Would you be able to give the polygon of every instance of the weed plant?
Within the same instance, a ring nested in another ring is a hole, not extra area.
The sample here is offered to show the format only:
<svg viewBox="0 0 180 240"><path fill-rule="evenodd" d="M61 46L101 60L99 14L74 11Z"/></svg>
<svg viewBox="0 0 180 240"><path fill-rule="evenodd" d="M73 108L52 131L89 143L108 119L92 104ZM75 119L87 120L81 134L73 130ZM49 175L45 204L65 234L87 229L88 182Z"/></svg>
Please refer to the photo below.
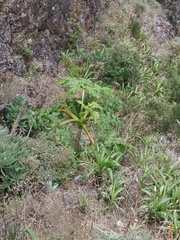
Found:
<svg viewBox="0 0 180 240"><path fill-rule="evenodd" d="M84 194L82 190L80 190L79 193L79 202L80 208L82 212L85 212L90 202L86 197Z"/></svg>
<svg viewBox="0 0 180 240"><path fill-rule="evenodd" d="M109 98L113 96L113 92L111 88L104 86L100 86L99 84L95 83L90 79L85 78L67 77L64 78L58 81L59 84L63 86L69 87L68 89L68 93L71 95L77 93L82 92L82 90L85 90L89 95L90 96L98 99L99 98L103 96L104 97Z"/></svg>
<svg viewBox="0 0 180 240"><path fill-rule="evenodd" d="M29 57L30 57L34 54L33 53L28 47L25 47L23 51L24 56Z"/></svg>
<svg viewBox="0 0 180 240"><path fill-rule="evenodd" d="M144 4L137 2L135 4L135 13L136 13L139 18L141 14L145 12L146 8Z"/></svg>
<svg viewBox="0 0 180 240"><path fill-rule="evenodd" d="M5 239L10 240L19 240L17 239L25 240L27 239L36 240L38 239L36 234L34 230L30 228L25 230L21 225L20 219L18 217L17 219L13 219L13 221L5 226L2 230L2 233L0 228L0 239L3 240Z"/></svg>
<svg viewBox="0 0 180 240"><path fill-rule="evenodd" d="M85 173L86 178L88 178L92 175L93 175L99 179L100 181L101 182L104 176L104 174L107 178L108 170L108 169L112 169L113 171L121 169L120 168L119 160L122 155L122 153L121 152L109 153L108 149L103 146L99 146L96 144L97 145L93 145L91 148L87 149L87 152L83 152L82 154L82 158L83 160L81 161L89 166L86 175Z"/></svg>
<svg viewBox="0 0 180 240"><path fill-rule="evenodd" d="M67 44L68 48L68 49L72 49L75 48L76 44L77 45L78 40L80 40L83 34L83 30L78 26L76 26L76 31L75 31L69 36L69 40Z"/></svg>

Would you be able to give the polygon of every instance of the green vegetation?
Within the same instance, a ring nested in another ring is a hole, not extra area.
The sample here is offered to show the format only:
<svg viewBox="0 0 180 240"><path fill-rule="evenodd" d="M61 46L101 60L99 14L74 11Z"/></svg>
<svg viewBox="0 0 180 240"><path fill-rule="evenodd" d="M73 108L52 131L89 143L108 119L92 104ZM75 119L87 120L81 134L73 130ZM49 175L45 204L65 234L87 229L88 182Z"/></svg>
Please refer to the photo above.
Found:
<svg viewBox="0 0 180 240"><path fill-rule="evenodd" d="M0 129L0 139L1 137L0 149L0 195L5 189L5 191L10 190L14 187L16 183L24 179L28 172L29 171L28 164L25 163L25 159L26 159L31 156L30 151L30 149L28 149L27 144L25 140L19 136L20 137L11 136L8 134L6 130Z"/></svg>
<svg viewBox="0 0 180 240"><path fill-rule="evenodd" d="M98 120L99 116L98 112L95 110L100 109L100 106L95 102L88 103L88 105L85 105L84 102L84 89L82 95L82 100L77 100L77 103L79 103L81 107L80 106L79 118L67 109L61 109L61 111L67 114L72 118L67 120L66 120L60 123L60 126L66 124L71 123L75 123L77 124L79 129L78 130L76 137L75 146L75 152L77 152L79 151L79 147L81 135L83 129L89 138L92 144L94 144L94 140L87 128L85 124L86 122L90 122L91 121L95 122Z"/></svg>
<svg viewBox="0 0 180 240"><path fill-rule="evenodd" d="M135 84L139 79L140 75L139 74L139 70L141 67L141 63L140 58L137 52L132 50L128 46L124 45L119 45L117 46L111 46L110 48L106 48L98 49L89 56L87 60L89 64L93 64L93 66L97 66L99 63L103 64L103 68L99 76L99 79L105 83L112 84L119 86L126 85L124 86L131 85L135 85Z"/></svg>
<svg viewBox="0 0 180 240"><path fill-rule="evenodd" d="M127 197L127 193L126 195L124 194L126 191L124 187L123 187L125 182L126 183L127 181L117 176L114 176L112 169L108 168L109 180L109 185L105 192L103 192L103 194L105 198L110 204L115 205L118 210L120 204L120 200L121 201Z"/></svg>
<svg viewBox="0 0 180 240"><path fill-rule="evenodd" d="M89 149L87 153L85 152L84 154L86 155L82 158L84 159L82 162L87 164L89 167L86 174L86 178L88 178L93 174L97 179L100 184L103 179L104 179L104 174L105 174L107 178L108 173L109 168L110 169L115 171L116 170L120 169L120 167L119 160L122 154L120 151L118 154L118 152L111 154L109 154L109 151L104 147L100 147L97 145Z"/></svg>
<svg viewBox="0 0 180 240"><path fill-rule="evenodd" d="M31 57L33 54L31 50L27 47L25 47L23 53L26 57Z"/></svg>
<svg viewBox="0 0 180 240"><path fill-rule="evenodd" d="M180 115L180 86L179 43L168 42L163 43L155 42L151 39L151 27L145 26L143 19L153 19L156 10L160 8L159 1L152 0L147 6L136 1L130 4L124 4L121 9L114 7L113 2L109 8L110 13L105 13L100 24L101 28L92 36L84 36L81 28L76 26L77 31L69 36L68 49L60 54L60 60L65 70L63 79L57 79L59 87L65 92L63 99L58 100L48 107L39 109L35 106L28 105L25 95L16 98L6 106L5 120L8 130L0 129L0 197L5 203L0 210L0 218L7 219L12 214L13 220L0 233L5 239L26 239L28 234L31 239L37 239L36 233L44 239L92 239L126 239L167 239L171 240L180 238L180 205L179 201L180 193L179 167ZM22 219L13 213L6 211L5 207L11 195L15 200L24 202L19 208L25 212ZM24 55L31 57L30 49L25 49ZM77 19L71 18L72 24L77 24ZM55 234L52 238L53 230L56 225ZM139 229L146 229L149 233L144 232ZM76 232L79 225L81 230ZM33 203L38 210L33 208ZM50 221L47 215L51 215ZM164 52L159 52L163 48Z"/></svg>

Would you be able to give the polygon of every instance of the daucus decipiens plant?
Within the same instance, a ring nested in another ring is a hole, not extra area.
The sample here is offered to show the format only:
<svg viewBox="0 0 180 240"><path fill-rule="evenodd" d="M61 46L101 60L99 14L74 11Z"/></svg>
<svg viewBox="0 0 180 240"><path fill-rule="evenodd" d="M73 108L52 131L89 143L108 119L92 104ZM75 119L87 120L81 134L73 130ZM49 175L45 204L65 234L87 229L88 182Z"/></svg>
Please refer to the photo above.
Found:
<svg viewBox="0 0 180 240"><path fill-rule="evenodd" d="M76 123L78 126L78 131L76 136L75 145L75 152L78 152L79 150L79 146L81 135L83 129L89 138L92 144L94 144L94 140L92 136L88 130L86 124L86 122L90 122L91 121L95 122L98 120L99 116L97 110L101 108L97 103L97 102L92 101L94 102L88 103L86 106L84 103L84 91L83 89L82 96L82 100L77 100L81 107L80 109L79 116L77 116L70 111L66 109L61 109L61 111L65 113L71 117L71 119L66 120L60 123L60 126L69 123Z"/></svg>
<svg viewBox="0 0 180 240"><path fill-rule="evenodd" d="M85 97L85 91L93 98L99 99L101 96L108 97L106 98L113 96L113 93L111 88L99 86L98 84L94 83L89 79L81 78L75 78L67 77L63 79L58 82L63 86L69 86L69 91L68 89L69 94L73 94L75 93L82 92L82 96L81 100L76 100L76 101L80 106L80 110L77 116L74 113L67 109L61 109L61 111L65 113L71 117L71 119L65 120L59 125L63 125L69 123L74 123L78 124L79 129L76 136L75 145L75 152L79 152L79 144L82 130L84 130L87 135L92 143L94 143L94 140L87 128L86 124L89 122L97 122L99 115L98 110L102 109L101 108L97 101L93 101L86 104L84 103Z"/></svg>

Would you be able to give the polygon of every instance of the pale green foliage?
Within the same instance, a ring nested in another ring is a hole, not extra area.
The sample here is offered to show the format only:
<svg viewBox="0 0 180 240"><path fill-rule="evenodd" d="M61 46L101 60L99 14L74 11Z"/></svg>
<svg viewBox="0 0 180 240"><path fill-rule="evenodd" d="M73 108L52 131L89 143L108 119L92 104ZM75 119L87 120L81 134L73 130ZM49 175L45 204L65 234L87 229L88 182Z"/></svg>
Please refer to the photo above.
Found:
<svg viewBox="0 0 180 240"><path fill-rule="evenodd" d="M77 92L82 91L83 88L90 96L97 98L99 98L102 96L107 97L105 98L113 96L113 92L111 88L107 87L103 87L91 81L90 79L80 78L79 78L66 77L58 81L59 84L63 86L69 86L68 92L69 94L73 94Z"/></svg>
<svg viewBox="0 0 180 240"><path fill-rule="evenodd" d="M37 238L36 234L33 229L27 229L26 231L30 237L31 239L32 240L37 240Z"/></svg>
<svg viewBox="0 0 180 240"><path fill-rule="evenodd" d="M103 174L105 174L107 178L108 170L108 169L117 170L121 167L119 163L119 160L122 155L122 153L120 152L116 152L112 154L110 154L108 150L105 147L96 145L91 148L87 154L85 152L84 154L86 155L81 158L85 159L80 162L86 163L89 167L89 168L86 174L86 178L88 178L92 175L98 176L99 177L103 177Z"/></svg>
<svg viewBox="0 0 180 240"><path fill-rule="evenodd" d="M77 100L77 101L81 106L82 111L79 113L80 117L81 118L85 120L91 121L91 120L95 123L97 122L100 116L99 117L99 112L95 110L97 110L101 109L101 108L98 103L94 101L90 103L89 102L86 106L81 100Z"/></svg>
<svg viewBox="0 0 180 240"><path fill-rule="evenodd" d="M103 192L103 194L108 202L111 204L116 206L116 208L120 208L119 204L118 204L120 200L123 200L125 196L124 195L124 194L126 191L124 187L124 184L128 181L116 176L114 176L112 169L108 168L107 170L109 179L109 184L105 192Z"/></svg>
<svg viewBox="0 0 180 240"><path fill-rule="evenodd" d="M137 162L141 168L141 173L139 177L139 184L141 188L142 199L140 207L139 212L143 213L149 219L157 220L162 222L166 221L169 225L171 221L173 225L173 230L177 237L180 232L180 223L179 219L180 215L180 207L179 203L180 189L180 183L179 174L180 168L177 163L172 164L168 156L157 152L157 150L161 145L154 147L152 141L150 144L153 146L149 146L149 141L146 139L142 139L145 146L144 151L140 159L137 158Z"/></svg>
<svg viewBox="0 0 180 240"><path fill-rule="evenodd" d="M25 139L24 139L19 136L18 137L14 136L8 135L6 130L4 130L0 129L0 140L1 138L0 147L0 178L1 182L0 187L0 192L3 190L7 189L11 189L18 181L23 180L28 172L28 165L23 163L21 162L30 156L31 156L31 154L29 150Z"/></svg>

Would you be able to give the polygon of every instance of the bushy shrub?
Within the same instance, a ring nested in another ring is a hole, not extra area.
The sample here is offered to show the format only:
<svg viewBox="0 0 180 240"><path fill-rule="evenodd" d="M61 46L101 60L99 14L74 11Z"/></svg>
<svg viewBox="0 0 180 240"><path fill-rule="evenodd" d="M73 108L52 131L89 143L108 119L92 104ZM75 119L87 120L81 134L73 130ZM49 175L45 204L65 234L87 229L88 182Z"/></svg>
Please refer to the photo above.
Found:
<svg viewBox="0 0 180 240"><path fill-rule="evenodd" d="M111 84L115 83L115 84L120 86L123 85L132 85L136 82L138 81L140 75L139 73L139 69L141 66L141 61L139 56L137 52L124 45L120 45L120 46L109 49L97 50L92 54L90 56L88 60L95 65L96 65L100 62L104 64L104 68L99 77L102 81L106 83Z"/></svg>

